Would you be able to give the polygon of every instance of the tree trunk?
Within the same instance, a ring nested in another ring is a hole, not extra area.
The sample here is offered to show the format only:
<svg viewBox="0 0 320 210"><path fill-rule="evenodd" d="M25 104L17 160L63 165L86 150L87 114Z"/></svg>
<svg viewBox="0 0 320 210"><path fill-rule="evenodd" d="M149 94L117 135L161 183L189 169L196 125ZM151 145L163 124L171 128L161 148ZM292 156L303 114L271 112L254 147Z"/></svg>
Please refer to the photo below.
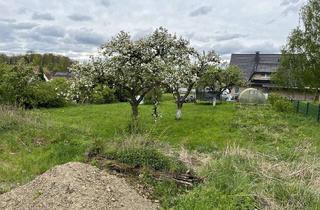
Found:
<svg viewBox="0 0 320 210"><path fill-rule="evenodd" d="M138 105L140 104L136 103L132 102L134 103L130 103L132 112L132 120L131 124L130 129L132 132L136 132L138 128L139 118L138 120L139 116Z"/></svg>
<svg viewBox="0 0 320 210"><path fill-rule="evenodd" d="M176 88L174 92L175 92L176 98L177 109L176 112L176 120L180 120L182 117L182 107L185 101L189 95L194 85L194 83L190 84L187 90L187 91L183 97L181 97L179 92L179 88Z"/></svg>
<svg viewBox="0 0 320 210"><path fill-rule="evenodd" d="M319 102L320 100L320 93L319 89L317 89L315 95L314 100L315 102Z"/></svg>
<svg viewBox="0 0 320 210"><path fill-rule="evenodd" d="M133 120L137 120L139 115L138 108L138 104L134 103L131 103L132 114L132 118Z"/></svg>
<svg viewBox="0 0 320 210"><path fill-rule="evenodd" d="M176 116L176 120L180 120L182 116L182 110L183 102L177 101L177 105Z"/></svg>

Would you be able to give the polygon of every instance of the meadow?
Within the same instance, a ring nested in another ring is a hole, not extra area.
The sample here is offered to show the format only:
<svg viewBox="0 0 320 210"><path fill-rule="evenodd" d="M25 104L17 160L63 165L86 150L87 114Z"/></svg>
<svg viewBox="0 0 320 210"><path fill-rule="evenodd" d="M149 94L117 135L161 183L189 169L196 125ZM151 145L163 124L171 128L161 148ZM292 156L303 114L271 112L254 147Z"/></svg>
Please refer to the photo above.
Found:
<svg viewBox="0 0 320 210"><path fill-rule="evenodd" d="M277 112L268 106L241 106L235 103L224 103L214 107L207 104L186 104L183 109L183 120L175 121L175 104L167 96L160 106L161 118L155 123L151 115L152 105L140 105L140 120L145 137L167 144L178 151L182 149L209 157L209 162L196 172L206 179L203 183L191 189L176 190L169 184L154 184L156 198L160 200L163 208L188 209L320 209L319 193L320 173L320 124L299 114ZM114 104L73 106L62 108L27 111L3 106L0 111L0 193L5 192L18 185L24 184L53 166L71 161L84 161L86 151L97 141L102 141L105 145L129 136L127 130L130 117L130 106L124 102Z"/></svg>

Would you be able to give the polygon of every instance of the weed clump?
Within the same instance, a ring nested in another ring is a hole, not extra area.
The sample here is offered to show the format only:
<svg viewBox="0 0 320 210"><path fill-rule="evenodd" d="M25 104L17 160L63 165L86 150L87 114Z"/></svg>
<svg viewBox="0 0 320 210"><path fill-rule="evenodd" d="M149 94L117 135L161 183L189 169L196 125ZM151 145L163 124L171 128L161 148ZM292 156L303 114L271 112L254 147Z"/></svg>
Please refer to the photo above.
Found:
<svg viewBox="0 0 320 210"><path fill-rule="evenodd" d="M273 94L275 93L271 94L270 93L269 99L268 99L271 105L276 111L283 112L293 112L294 110L292 103L287 99L277 94Z"/></svg>
<svg viewBox="0 0 320 210"><path fill-rule="evenodd" d="M14 107L12 106L0 105L0 131L3 131L16 129L20 128L25 125L32 124L35 120L31 115L24 110L20 108Z"/></svg>
<svg viewBox="0 0 320 210"><path fill-rule="evenodd" d="M105 142L99 140L94 142L87 153L87 157L101 156L109 160L113 160L120 163L126 164L134 168L147 168L158 171L177 173L183 173L188 170L186 166L177 158L163 154L165 153L158 148L165 148L160 143L152 140L147 140L148 137L139 135L132 135L121 141Z"/></svg>
<svg viewBox="0 0 320 210"><path fill-rule="evenodd" d="M260 206L256 201L253 192L252 178L247 171L251 171L251 166L245 159L237 157L222 157L222 158L213 162L204 172L207 176L205 183L194 189L190 192L181 196L176 200L175 209L225 209L256 209Z"/></svg>
<svg viewBox="0 0 320 210"><path fill-rule="evenodd" d="M106 158L116 160L122 163L124 163L136 168L147 167L155 170L168 171L180 171L184 169L181 164L174 161L169 158L158 151L154 149L127 149L129 150L107 152L106 154Z"/></svg>

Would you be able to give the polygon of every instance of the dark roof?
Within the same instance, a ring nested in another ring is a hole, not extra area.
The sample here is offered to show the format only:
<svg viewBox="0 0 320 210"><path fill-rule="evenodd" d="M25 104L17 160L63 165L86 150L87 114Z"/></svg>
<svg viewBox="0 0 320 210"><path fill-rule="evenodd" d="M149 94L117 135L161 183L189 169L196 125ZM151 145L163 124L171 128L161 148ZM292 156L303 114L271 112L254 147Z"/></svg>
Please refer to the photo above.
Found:
<svg viewBox="0 0 320 210"><path fill-rule="evenodd" d="M67 77L68 78L72 76L73 75L69 72L57 72L52 76L55 77Z"/></svg>
<svg viewBox="0 0 320 210"><path fill-rule="evenodd" d="M243 72L246 80L249 81L255 72L256 73L270 73L275 72L279 65L280 61L281 54L263 54L257 53L255 54L232 54L230 64L238 66Z"/></svg>

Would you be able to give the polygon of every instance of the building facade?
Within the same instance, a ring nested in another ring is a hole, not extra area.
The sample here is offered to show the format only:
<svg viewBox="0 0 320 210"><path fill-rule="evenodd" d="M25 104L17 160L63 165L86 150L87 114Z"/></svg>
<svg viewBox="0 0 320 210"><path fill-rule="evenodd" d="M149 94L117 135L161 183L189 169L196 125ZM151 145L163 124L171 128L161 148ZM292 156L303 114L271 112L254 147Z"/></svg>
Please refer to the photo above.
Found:
<svg viewBox="0 0 320 210"><path fill-rule="evenodd" d="M230 62L230 65L234 65L239 67L242 70L244 78L246 82L246 87L240 87L232 89L232 95L237 96L243 89L250 87L258 89L267 94L271 92L275 92L281 95L291 99L300 100L310 100L314 98L314 95L307 90L289 89L277 87L271 80L271 75L276 72L280 64L281 54L262 54L259 52L252 54L232 54Z"/></svg>
<svg viewBox="0 0 320 210"><path fill-rule="evenodd" d="M280 60L281 54L261 54L258 52L254 54L232 54L230 64L233 65L238 66L243 72L245 80L248 86L261 89L268 89L274 87L271 81L271 77L272 73L276 72L280 64Z"/></svg>

